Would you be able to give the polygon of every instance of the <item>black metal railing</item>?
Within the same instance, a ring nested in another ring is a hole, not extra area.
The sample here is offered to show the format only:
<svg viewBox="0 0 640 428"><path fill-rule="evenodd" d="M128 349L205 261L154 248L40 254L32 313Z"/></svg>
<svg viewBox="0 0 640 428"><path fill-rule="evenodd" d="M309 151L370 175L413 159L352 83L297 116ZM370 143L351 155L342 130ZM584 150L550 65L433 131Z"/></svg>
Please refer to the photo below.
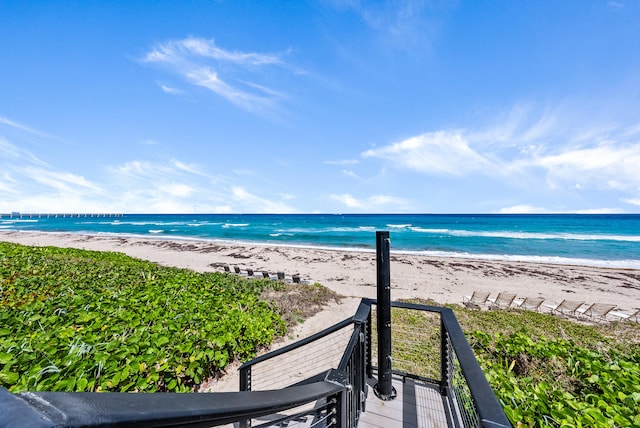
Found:
<svg viewBox="0 0 640 428"><path fill-rule="evenodd" d="M240 425L253 427L276 426L286 421L312 419L312 426L337 426L351 428L357 426L360 415L364 410L367 395L366 372L367 347L370 315L370 305L360 305L355 315L302 340L244 363L239 369L241 391L255 391L261 388L270 388L275 384L285 388L299 384L290 374L304 369L309 377L300 383L306 383L323 377L328 370L335 378L339 378L344 386L339 402L332 417L328 417L324 405L330 398L326 397L325 401L305 408L292 409L289 415L274 421L248 420ZM335 352L336 341L339 347L339 354ZM324 418L328 424L321 425ZM330 342L334 346L327 346Z"/></svg>
<svg viewBox="0 0 640 428"><path fill-rule="evenodd" d="M452 310L448 308L403 302L391 302L394 335L392 349L393 373L404 378L409 378L437 386L447 406L449 426L462 427L510 427L511 425L487 380ZM375 317L377 301L364 299L363 303L373 306L370 317ZM373 330L369 337L372 339L369 352L375 352L377 335ZM366 364L370 364L377 359L375 353ZM401 337L403 331L411 335L409 339ZM377 367L373 366L369 369L374 375L377 371ZM409 316L401 316L401 312L408 312ZM394 315L401 320L394 320Z"/></svg>
<svg viewBox="0 0 640 428"><path fill-rule="evenodd" d="M365 408L368 387L366 380L377 374L376 358L377 340L374 318L377 308L377 300L363 299L355 315L303 340L259 357L242 365L240 369L240 393L172 394L69 393L59 392L31 392L12 394L0 388L0 426L38 426L42 427L65 426L117 425L127 421L138 426L163 426L181 424L193 426L213 426L235 422L242 426L264 427L269 426L284 426L292 421L305 419L315 426L356 427ZM511 427L488 383L451 309L403 302L392 302L393 316L402 311L411 313L411 319L423 325L421 329L397 321L396 339L392 345L393 375L414 379L437 386L446 404L449 426L460 427ZM321 362L302 379L290 375L298 369L289 357L296 354L301 367L308 366L312 358ZM403 363L432 360L426 372L417 373ZM411 334L411 340L403 340L400 334L404 329ZM337 341L338 353L326 345ZM439 375L434 376L434 367L440 366Z"/></svg>
<svg viewBox="0 0 640 428"><path fill-rule="evenodd" d="M234 423L243 423L248 419L277 415L296 407L324 399L326 404L321 412L332 416L339 413L339 408L344 399L345 386L339 382L343 379L339 374L329 371L323 380L275 391L187 394L169 393L147 394L113 393L31 392L12 394L0 387L0 427L29 427L44 428L63 427L124 426L147 427L172 426L210 427Z"/></svg>
<svg viewBox="0 0 640 428"><path fill-rule="evenodd" d="M396 399L395 390L391 384L394 376L429 385L436 391L448 426L496 428L511 426L487 381L451 309L412 303L389 301L388 260L388 233L377 236L386 251L378 252L379 264L379 288L384 287L386 294L382 300L363 299L355 315L309 337L246 362L240 368L240 392L222 393L178 394L173 393L155 394L46 392L28 392L13 394L0 387L0 428L7 426L59 427L122 426L150 427L183 425L208 427L229 424L245 427L293 426L297 421L309 426L355 428L361 420L367 398L368 380L378 376L374 389L379 398L386 401Z"/></svg>
<svg viewBox="0 0 640 428"><path fill-rule="evenodd" d="M402 311L410 312L413 321L421 324L421 328L415 328L405 322L394 323L394 333L405 331L412 335L406 340L396 333L392 348L392 359L396 368L392 369L393 375L413 379L436 386L442 395L449 427L507 427L511 426L487 381L451 309L433 306L401 302L391 302L394 315ZM281 358L285 361L288 352L299 352L305 349L319 349L314 345L352 325L352 334L344 348L344 352L336 371L346 376L345 420L338 420L339 426L356 427L361 415L364 410L367 393L366 379L378 374L377 359L377 336L374 322L377 306L376 300L363 298L356 315L303 340L245 363L241 368L241 390L251 390L251 378L259 373L258 366L266 361ZM302 359L308 362L317 354L315 350L306 354ZM413 371L410 365L417 363L423 370ZM268 368L275 371L281 365L273 365ZM419 362L430 361L426 365ZM313 414L312 409L305 414ZM266 378L275 379L267 374Z"/></svg>

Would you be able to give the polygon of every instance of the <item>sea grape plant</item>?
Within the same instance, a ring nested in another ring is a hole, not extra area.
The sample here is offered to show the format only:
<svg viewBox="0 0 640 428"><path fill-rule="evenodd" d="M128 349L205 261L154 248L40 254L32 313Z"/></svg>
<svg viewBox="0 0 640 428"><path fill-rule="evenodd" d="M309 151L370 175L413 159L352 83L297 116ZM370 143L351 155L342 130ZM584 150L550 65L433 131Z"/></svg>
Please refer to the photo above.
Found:
<svg viewBox="0 0 640 428"><path fill-rule="evenodd" d="M13 392L29 390L74 391L191 391L206 378L221 372L233 358L243 360L254 356L257 350L270 344L275 336L284 334L284 324L278 314L258 296L266 288L279 286L276 282L265 280L248 280L220 273L198 273L183 269L163 267L118 253L44 247L30 247L0 242L0 385Z"/></svg>
<svg viewBox="0 0 640 428"><path fill-rule="evenodd" d="M579 346L568 340L550 340L542 337L535 340L523 331L508 335L498 334L492 336L476 330L471 336L474 349L491 385L504 407L505 412L514 426L543 427L640 427L640 354L637 347L624 354L616 351L605 352Z"/></svg>

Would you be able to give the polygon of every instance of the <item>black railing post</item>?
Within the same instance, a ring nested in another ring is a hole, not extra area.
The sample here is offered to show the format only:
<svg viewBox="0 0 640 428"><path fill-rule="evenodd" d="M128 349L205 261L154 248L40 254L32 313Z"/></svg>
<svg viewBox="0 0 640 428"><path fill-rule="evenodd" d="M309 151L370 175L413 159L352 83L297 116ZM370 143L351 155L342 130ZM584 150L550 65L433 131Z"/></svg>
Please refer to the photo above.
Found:
<svg viewBox="0 0 640 428"><path fill-rule="evenodd" d="M239 371L240 391L251 391L251 366L247 367L241 367ZM251 423L251 419L241 419L238 424L239 428L246 428L250 427Z"/></svg>
<svg viewBox="0 0 640 428"><path fill-rule="evenodd" d="M369 312L367 317L366 330L366 336L365 338L366 342L365 346L366 354L366 374L368 378L373 378L372 345L372 314L371 305L369 305Z"/></svg>
<svg viewBox="0 0 640 428"><path fill-rule="evenodd" d="M441 375L439 388L442 395L445 396L447 395L449 383L449 367L450 363L449 346L448 333L446 329L444 321L442 320L442 316L440 316L440 320L441 350L440 354L441 356Z"/></svg>
<svg viewBox="0 0 640 428"><path fill-rule="evenodd" d="M390 241L388 231L376 231L377 291L377 306L378 358L378 382L374 387L374 392L378 398L386 401L393 400L396 396L396 392L392 385L391 326L391 307L390 284L390 257L389 253Z"/></svg>

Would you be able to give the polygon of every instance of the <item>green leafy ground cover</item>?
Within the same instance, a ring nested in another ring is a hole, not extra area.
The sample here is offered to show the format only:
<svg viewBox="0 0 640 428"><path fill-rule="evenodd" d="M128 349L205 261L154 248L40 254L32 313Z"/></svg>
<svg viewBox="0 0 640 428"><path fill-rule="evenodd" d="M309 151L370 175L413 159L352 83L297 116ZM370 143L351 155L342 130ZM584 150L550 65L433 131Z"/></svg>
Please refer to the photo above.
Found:
<svg viewBox="0 0 640 428"><path fill-rule="evenodd" d="M103 391L189 391L206 378L220 372L232 359L250 359L258 349L269 345L275 336L283 335L287 326L309 316L308 308L338 297L317 284L296 289L276 282L257 280L248 281L237 276L167 268L119 254L47 247L28 247L0 242L0 384L13 392L30 390ZM629 323L590 326L531 311L475 311L452 305L486 375L514 426L551 427L640 426L640 325ZM405 343L397 358L411 372L436 378L439 367L439 322L435 317L404 311L393 311L394 343ZM407 343L421 352L406 352Z"/></svg>
<svg viewBox="0 0 640 428"><path fill-rule="evenodd" d="M208 377L220 372L233 359L245 360L255 355L257 350L271 344L274 337L285 334L285 323L273 306L259 296L266 290L277 290L282 284L266 280L245 280L236 276L219 273L197 273L187 270L164 267L116 253L42 247L30 247L0 242L0 385L14 392L27 390L74 391L189 391Z"/></svg>
<svg viewBox="0 0 640 428"><path fill-rule="evenodd" d="M451 305L493 389L514 426L543 427L640 427L640 325L632 323L614 323L603 325L586 325L547 314L517 310L475 311L456 305ZM403 331L395 328L397 324L413 325L415 321L398 310L393 331ZM424 340L435 355L439 354L438 339ZM432 321L432 329L437 327Z"/></svg>

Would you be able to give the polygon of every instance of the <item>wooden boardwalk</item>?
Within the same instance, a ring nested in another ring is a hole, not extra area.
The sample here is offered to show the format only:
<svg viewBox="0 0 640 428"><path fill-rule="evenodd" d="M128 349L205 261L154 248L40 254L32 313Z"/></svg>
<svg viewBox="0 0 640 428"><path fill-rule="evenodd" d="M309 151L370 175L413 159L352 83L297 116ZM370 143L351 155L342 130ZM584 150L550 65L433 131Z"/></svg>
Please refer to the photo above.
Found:
<svg viewBox="0 0 640 428"><path fill-rule="evenodd" d="M397 395L395 399L390 401L383 401L376 397L373 388L377 381L377 374L374 369L373 378L367 379L368 391L365 411L361 415L358 427L371 428L410 428L417 427L434 428L454 426L448 423L446 407L437 386L431 384L394 375L392 379ZM252 390L267 390L283 388L313 375L337 366L354 328L349 325L344 328L301 348L296 349L280 356L255 365L252 376ZM284 426L290 427L308 427L312 425L311 419L302 421L292 421ZM255 421L255 425L271 420L275 415ZM296 411L312 406L304 406ZM294 412L284 412L290 414Z"/></svg>
<svg viewBox="0 0 640 428"><path fill-rule="evenodd" d="M393 385L397 393L396 399L389 401L383 401L376 397L372 390L376 382L375 378L369 380L369 393L367 398L365 412L361 414L358 428L411 428L415 427L428 428L449 427L445 405L437 387L433 385L410 379L403 381L401 377L393 376Z"/></svg>

